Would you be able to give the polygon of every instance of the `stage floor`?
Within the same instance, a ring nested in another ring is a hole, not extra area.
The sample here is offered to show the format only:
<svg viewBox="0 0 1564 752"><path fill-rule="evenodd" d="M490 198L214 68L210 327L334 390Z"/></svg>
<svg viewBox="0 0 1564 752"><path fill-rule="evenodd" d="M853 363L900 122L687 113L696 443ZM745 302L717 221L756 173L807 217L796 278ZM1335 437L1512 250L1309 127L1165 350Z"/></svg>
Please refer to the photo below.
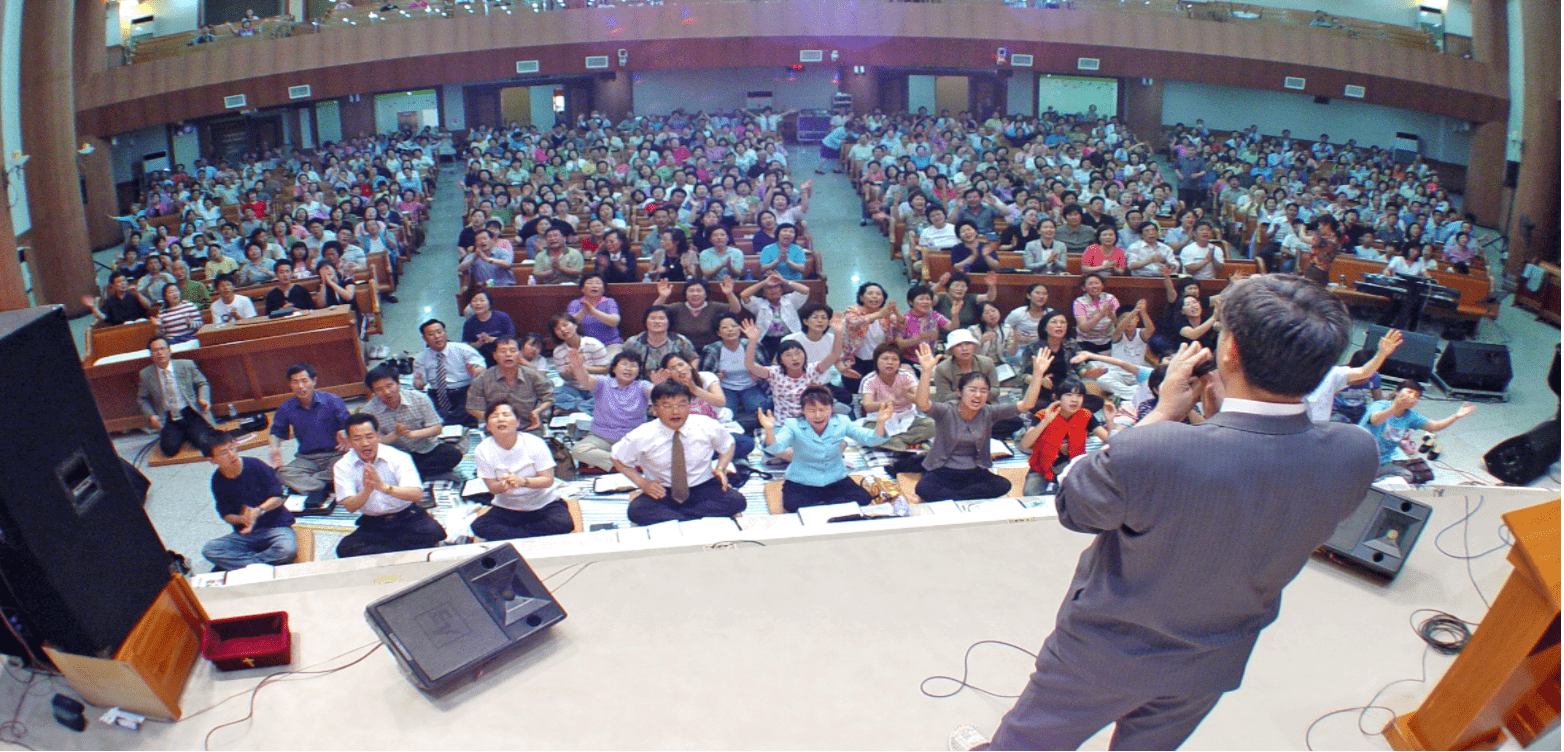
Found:
<svg viewBox="0 0 1564 752"><path fill-rule="evenodd" d="M724 546L711 547L697 539L569 551L523 550L570 615L534 647L439 699L416 691L383 648L336 674L292 678L259 691L253 719L215 731L212 749L666 749L942 749L950 729L967 722L990 732L1010 703L967 690L949 699L929 699L918 690L925 676L962 674L962 655L976 640L1004 640L1034 651L1047 635L1086 536L1065 531L1044 507L999 514L905 520L896 525L751 530ZM1193 749L1302 749L1310 721L1330 710L1364 704L1382 685L1428 672L1429 683L1398 683L1378 702L1403 712L1414 708L1453 659L1427 652L1408 624L1415 608L1436 608L1479 622L1485 610L1477 588L1491 599L1509 572L1499 533L1499 514L1555 498L1549 490L1448 487L1411 493L1433 505L1433 516L1400 577L1388 586L1316 558L1286 593L1280 618L1261 638L1242 687L1227 696L1186 745ZM365 655L378 642L362 617L365 604L450 566L422 553L305 565L267 582L196 590L212 618L287 609L295 636L294 669L329 670ZM128 731L96 722L80 735L55 724L49 714L50 680L35 679L19 709L28 745L53 749L198 749L212 727L246 716L251 690L271 669L221 674L199 661L182 700L187 720ZM1000 694L1015 694L1024 684L1032 659L1007 647L982 646L972 654L970 681ZM1387 748L1382 738L1361 736L1354 712L1323 720L1309 739L1316 748ZM16 702L24 686L14 679L0 687L0 707ZM1391 717L1376 710L1362 724L1375 731ZM1469 563L1445 554L1475 553L1497 550ZM1087 742L1086 749L1106 749L1106 731ZM1480 503L1467 526L1454 524Z"/></svg>

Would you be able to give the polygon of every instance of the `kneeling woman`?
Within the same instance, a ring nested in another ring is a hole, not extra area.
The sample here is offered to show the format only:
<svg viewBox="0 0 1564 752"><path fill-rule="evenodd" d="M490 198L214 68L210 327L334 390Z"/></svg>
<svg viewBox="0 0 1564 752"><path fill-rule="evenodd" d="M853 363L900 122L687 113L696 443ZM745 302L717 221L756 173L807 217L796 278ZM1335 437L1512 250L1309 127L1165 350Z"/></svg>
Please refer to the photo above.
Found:
<svg viewBox="0 0 1564 752"><path fill-rule="evenodd" d="M992 386L981 371L962 374L957 383L958 398L950 402L934 402L930 397L930 384L935 368L943 357L934 355L928 343L919 345L918 356L921 372L914 401L918 408L934 420L936 429L923 465L925 470L915 492L923 502L953 499L987 499L1000 497L1010 491L1010 481L988 470L992 465L990 443L994 422L1017 417L1022 412L1030 411L1036 403L1043 378L1055 356L1047 347L1039 348L1033 360L1033 377L1021 401L1016 404L989 404L988 399Z"/></svg>
<svg viewBox="0 0 1564 752"><path fill-rule="evenodd" d="M560 499L554 488L554 460L545 440L520 431L520 422L513 407L507 402L501 402L487 410L484 426L489 434L474 451L476 473L494 496L492 509L472 521L472 531L475 536L488 540L502 540L568 533L573 530L573 523L566 503Z"/></svg>
<svg viewBox="0 0 1564 752"><path fill-rule="evenodd" d="M1069 377L1055 391L1058 399L1038 415L1040 422L1024 434L1020 442L1021 450L1031 452L1023 494L1030 496L1050 494L1056 491L1056 474L1070 460L1085 453L1086 436L1091 435L1106 443L1113 426L1111 404L1105 405L1108 421L1105 425L1090 411L1083 408L1086 392L1081 380Z"/></svg>
<svg viewBox="0 0 1564 752"><path fill-rule="evenodd" d="M783 421L779 430L776 418L762 410L757 414L764 433L765 451L774 455L792 447L793 457L786 470L782 493L783 506L790 513L801 507L850 501L863 505L872 501L871 495L847 475L843 452L843 440L848 437L865 446L876 446L886 440L886 424L893 412L893 404L887 400L879 410L874 431L869 431L834 413L834 398L827 386L811 385L801 395L802 417Z"/></svg>

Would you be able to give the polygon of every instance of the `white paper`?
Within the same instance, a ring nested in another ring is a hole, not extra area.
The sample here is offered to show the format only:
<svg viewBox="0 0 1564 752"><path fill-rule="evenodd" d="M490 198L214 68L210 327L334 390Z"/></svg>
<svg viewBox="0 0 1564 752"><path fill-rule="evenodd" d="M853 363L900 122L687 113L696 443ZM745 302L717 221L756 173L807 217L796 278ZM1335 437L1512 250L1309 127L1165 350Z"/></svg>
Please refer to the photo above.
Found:
<svg viewBox="0 0 1564 752"><path fill-rule="evenodd" d="M997 459L1011 457L1013 454L1012 450L1001 440L991 438L990 447L991 459Z"/></svg>
<svg viewBox="0 0 1564 752"><path fill-rule="evenodd" d="M307 497L303 495L292 494L285 497L284 504L284 508L291 512L295 513L302 512L305 508Z"/></svg>
<svg viewBox="0 0 1564 752"><path fill-rule="evenodd" d="M465 436L467 430L466 427L459 425L445 426L441 429L440 439L459 439Z"/></svg>
<svg viewBox="0 0 1564 752"><path fill-rule="evenodd" d="M476 478L466 482L462 488L461 495L465 497L469 497L490 492L485 482L481 479Z"/></svg>
<svg viewBox="0 0 1564 752"><path fill-rule="evenodd" d="M810 506L800 508L797 513L804 525L829 523L830 518L861 514L859 504L851 502Z"/></svg>
<svg viewBox="0 0 1564 752"><path fill-rule="evenodd" d="M678 522L681 534L685 536L719 538L739 532L739 528L734 519L726 517L711 517Z"/></svg>
<svg viewBox="0 0 1564 752"><path fill-rule="evenodd" d="M275 568L270 565L262 564L253 564L241 569L228 572L225 581L225 585L232 586L268 581L274 578Z"/></svg>
<svg viewBox="0 0 1564 752"><path fill-rule="evenodd" d="M683 536L680 526L680 521L673 520L654 524L643 528L652 542L680 540Z"/></svg>
<svg viewBox="0 0 1564 752"><path fill-rule="evenodd" d="M614 473L598 477L594 482L593 488L594 494L608 494L629 491L637 488L636 484L630 481L624 474Z"/></svg>

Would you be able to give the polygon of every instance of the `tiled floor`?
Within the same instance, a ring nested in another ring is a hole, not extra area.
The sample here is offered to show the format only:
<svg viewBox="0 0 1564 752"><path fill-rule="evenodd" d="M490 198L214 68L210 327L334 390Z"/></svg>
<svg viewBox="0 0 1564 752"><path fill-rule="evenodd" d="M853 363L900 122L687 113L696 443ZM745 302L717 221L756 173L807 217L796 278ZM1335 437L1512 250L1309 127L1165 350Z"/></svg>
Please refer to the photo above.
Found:
<svg viewBox="0 0 1564 752"><path fill-rule="evenodd" d="M1445 432L1443 461L1459 469L1481 469L1481 455L1496 442L1526 430L1555 413L1557 401L1543 381L1560 333L1522 311L1505 305L1496 321L1483 321L1478 339L1508 344L1515 374L1508 404L1481 404L1476 413ZM818 161L812 149L795 147L790 155L798 180L815 177L815 192L808 218L831 280L829 303L839 310L852 303L858 285L869 280L882 283L893 300L904 299L907 283L900 263L890 259L886 239L873 227L859 227L859 203L845 176L809 174ZM400 303L384 305L386 334L374 338L374 343L386 345L393 353L422 348L417 325L430 318L459 321L454 298L456 286L454 241L460 230L461 195L458 174L449 166L436 196L428 243L407 269L398 292ZM203 543L228 531L213 510L209 491L210 465L196 464L145 470L153 483L146 509L168 546L189 556L200 572L208 569L198 554ZM121 454L131 458L154 438L148 434L134 433L116 439ZM1422 413L1439 419L1458 407L1431 394L1418 408ZM333 534L320 534L316 545L319 558L332 557L336 539ZM1539 484L1558 488L1558 464ZM89 319L73 322L79 343ZM265 449L248 452L264 458ZM112 251L99 254L105 261Z"/></svg>

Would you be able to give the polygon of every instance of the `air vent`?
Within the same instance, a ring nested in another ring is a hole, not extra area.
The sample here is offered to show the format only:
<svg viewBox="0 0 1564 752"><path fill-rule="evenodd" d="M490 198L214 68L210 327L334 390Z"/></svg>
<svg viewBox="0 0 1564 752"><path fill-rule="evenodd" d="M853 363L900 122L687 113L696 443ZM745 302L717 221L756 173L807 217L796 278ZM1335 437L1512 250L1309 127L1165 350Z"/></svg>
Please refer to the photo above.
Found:
<svg viewBox="0 0 1564 752"><path fill-rule="evenodd" d="M1363 99L1367 91L1363 86L1351 85L1345 85L1343 93L1345 97Z"/></svg>
<svg viewBox="0 0 1564 752"><path fill-rule="evenodd" d="M224 97L224 107L228 109L244 108L247 104L247 97L243 94L237 94Z"/></svg>
<svg viewBox="0 0 1564 752"><path fill-rule="evenodd" d="M1303 90L1306 86L1306 79L1302 77L1293 77L1289 76L1284 78L1284 88L1292 90Z"/></svg>
<svg viewBox="0 0 1564 752"><path fill-rule="evenodd" d="M1089 58L1084 57L1078 58L1077 65L1079 70L1096 71L1100 69L1100 59L1096 58Z"/></svg>
<svg viewBox="0 0 1564 752"><path fill-rule="evenodd" d="M538 60L516 61L516 74L531 74L540 72L540 65ZM600 58L606 61L606 56ZM588 67L591 67L589 62Z"/></svg>
<svg viewBox="0 0 1564 752"><path fill-rule="evenodd" d="M1031 67L1034 63L1034 56L1029 54L1012 54L1010 57L1010 64L1014 67Z"/></svg>
<svg viewBox="0 0 1564 752"><path fill-rule="evenodd" d="M609 57L605 55L600 56L587 56L585 59L585 69L606 69L610 67L609 62Z"/></svg>
<svg viewBox="0 0 1564 752"><path fill-rule="evenodd" d="M822 50L799 50L799 62L804 63L818 63L823 61L824 57Z"/></svg>
<svg viewBox="0 0 1564 752"><path fill-rule="evenodd" d="M307 84L303 85L292 86L288 88L288 96L290 100L304 99L309 98L312 94L312 86Z"/></svg>

